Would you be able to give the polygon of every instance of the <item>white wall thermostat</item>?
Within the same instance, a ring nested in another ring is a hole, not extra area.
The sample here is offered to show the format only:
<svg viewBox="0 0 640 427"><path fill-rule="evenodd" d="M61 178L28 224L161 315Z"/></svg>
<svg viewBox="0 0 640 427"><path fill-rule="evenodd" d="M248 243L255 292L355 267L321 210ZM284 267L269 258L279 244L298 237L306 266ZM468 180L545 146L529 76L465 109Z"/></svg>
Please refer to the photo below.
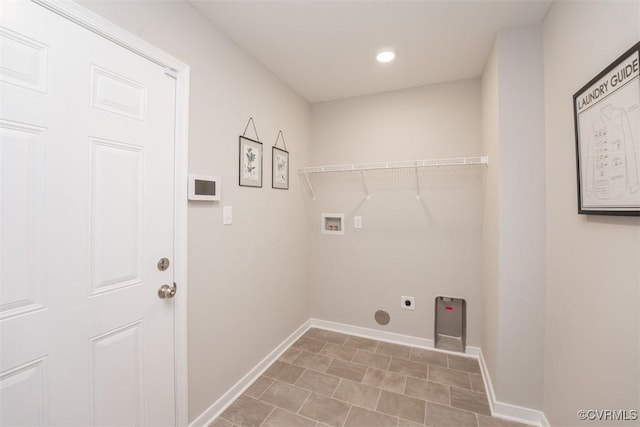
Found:
<svg viewBox="0 0 640 427"><path fill-rule="evenodd" d="M219 201L221 196L221 181L219 177L196 174L189 174L188 187L188 200L213 201Z"/></svg>

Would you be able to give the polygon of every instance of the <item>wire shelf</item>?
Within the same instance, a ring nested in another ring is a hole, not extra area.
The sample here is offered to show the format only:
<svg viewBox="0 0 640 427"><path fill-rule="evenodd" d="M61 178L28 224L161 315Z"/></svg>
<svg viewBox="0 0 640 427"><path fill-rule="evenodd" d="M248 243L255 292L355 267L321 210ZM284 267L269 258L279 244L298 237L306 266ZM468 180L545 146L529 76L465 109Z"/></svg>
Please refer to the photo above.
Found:
<svg viewBox="0 0 640 427"><path fill-rule="evenodd" d="M400 161L371 163L359 163L339 165L335 165L313 166L299 169L299 172L304 174L313 173L341 172L350 171L360 171L389 169L412 168L467 165L488 165L488 156L478 156L476 157L468 157L443 159L421 160Z"/></svg>
<svg viewBox="0 0 640 427"><path fill-rule="evenodd" d="M299 174L303 175L306 188L311 198L315 199L315 193L309 177L310 174L341 172L360 172L363 186L368 199L369 195L364 172L369 171L391 170L404 169L414 169L416 177L416 184L418 195L420 191L419 187L418 170L424 168L428 168L461 169L468 166L480 166L485 167L488 163L488 156L477 156L475 157L470 157L439 159L399 161L370 163L360 163L337 165L312 166L299 169Z"/></svg>

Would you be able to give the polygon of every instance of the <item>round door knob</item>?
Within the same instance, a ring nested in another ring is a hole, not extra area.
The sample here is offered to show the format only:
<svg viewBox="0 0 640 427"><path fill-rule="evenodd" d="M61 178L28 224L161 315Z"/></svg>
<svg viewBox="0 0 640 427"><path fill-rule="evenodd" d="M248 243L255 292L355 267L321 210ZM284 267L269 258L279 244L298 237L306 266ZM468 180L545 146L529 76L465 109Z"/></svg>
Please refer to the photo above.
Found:
<svg viewBox="0 0 640 427"><path fill-rule="evenodd" d="M176 287L175 282L172 287L166 284L164 284L159 288L158 293L159 298L163 299L168 298L173 298L175 295L177 290Z"/></svg>

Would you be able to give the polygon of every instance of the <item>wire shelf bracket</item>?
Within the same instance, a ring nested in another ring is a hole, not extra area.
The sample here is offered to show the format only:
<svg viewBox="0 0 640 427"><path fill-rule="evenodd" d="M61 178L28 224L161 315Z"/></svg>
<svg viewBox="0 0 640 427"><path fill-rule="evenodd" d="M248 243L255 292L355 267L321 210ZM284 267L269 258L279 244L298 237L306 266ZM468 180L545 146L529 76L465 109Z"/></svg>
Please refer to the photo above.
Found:
<svg viewBox="0 0 640 427"><path fill-rule="evenodd" d="M367 186L365 177L364 172L363 170L360 170L360 174L363 186L366 196L366 200L369 200L370 198L370 194Z"/></svg>

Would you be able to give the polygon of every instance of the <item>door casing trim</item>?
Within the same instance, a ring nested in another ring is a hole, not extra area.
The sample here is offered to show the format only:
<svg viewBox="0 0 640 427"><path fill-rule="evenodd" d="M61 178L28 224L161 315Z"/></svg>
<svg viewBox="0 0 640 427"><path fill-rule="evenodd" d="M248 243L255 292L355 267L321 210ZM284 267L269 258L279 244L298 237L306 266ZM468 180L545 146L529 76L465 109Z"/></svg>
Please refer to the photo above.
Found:
<svg viewBox="0 0 640 427"><path fill-rule="evenodd" d="M176 411L175 426L188 426L188 377L187 326L187 194L188 159L189 104L190 69L188 65L76 3L70 1L50 0L30 0L57 14L159 65L172 70L176 80L175 142L174 165L174 254L173 258L174 278L179 290L174 300L175 405Z"/></svg>

